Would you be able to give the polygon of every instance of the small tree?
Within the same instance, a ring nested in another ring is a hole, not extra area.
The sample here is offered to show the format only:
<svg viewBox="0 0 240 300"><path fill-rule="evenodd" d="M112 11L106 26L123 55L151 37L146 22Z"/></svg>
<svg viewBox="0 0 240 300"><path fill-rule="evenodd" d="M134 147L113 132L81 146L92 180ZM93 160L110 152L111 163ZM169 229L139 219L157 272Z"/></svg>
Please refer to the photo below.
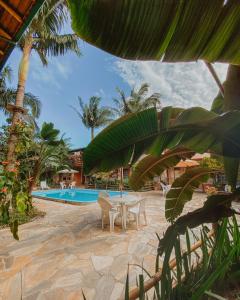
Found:
<svg viewBox="0 0 240 300"><path fill-rule="evenodd" d="M119 116L125 115L125 114L138 112L151 107L155 107L160 108L161 103L160 100L160 95L159 93L155 93L149 96L147 96L149 90L149 86L147 83L143 83L139 89L138 90L132 89L129 97L126 97L126 96L123 90L122 90L117 87L116 90L119 95L119 98L113 98L116 108L113 108L113 112Z"/></svg>
<svg viewBox="0 0 240 300"><path fill-rule="evenodd" d="M16 98L17 92L17 90L13 88L8 87L7 85L7 81L11 82L12 76L12 69L8 66L6 66L2 71L0 74L0 110L2 110L5 115L9 115L7 108L9 104L14 104ZM41 108L41 103L37 97L30 93L25 93L24 96L23 103L23 107L29 109L30 113L27 115L33 118L38 118L40 114Z"/></svg>
<svg viewBox="0 0 240 300"><path fill-rule="evenodd" d="M54 128L53 123L48 123L44 122L42 126L40 132L36 136L36 140L32 146L33 150L30 160L34 161L33 162L32 172L31 172L28 190L30 194L34 186L35 186L38 179L41 174L50 169L54 169L55 171L59 168L64 166L68 166L66 162L68 161L68 146L65 140L60 137L59 136L60 131Z"/></svg>
<svg viewBox="0 0 240 300"><path fill-rule="evenodd" d="M80 111L74 107L72 106L73 109L77 114L86 128L90 128L91 132L91 140L93 140L94 136L94 129L97 128L101 127L110 123L113 119L113 114L110 108L102 106L102 108L100 105L101 99L100 97L92 96L89 100L89 104L85 104L79 96L78 98L80 109Z"/></svg>
<svg viewBox="0 0 240 300"><path fill-rule="evenodd" d="M18 84L14 111L13 109L12 124L12 128L8 143L8 153L7 157L10 169L15 163L15 147L18 138L14 129L17 122L22 116L26 81L27 79L30 59L32 51L37 53L43 65L47 67L48 61L48 56L56 56L63 55L70 51L80 56L80 50L78 46L78 37L74 34L61 34L63 26L67 23L68 17L68 12L64 1L60 0L46 0L19 42L18 46L22 51L22 57L19 65L18 80Z"/></svg>

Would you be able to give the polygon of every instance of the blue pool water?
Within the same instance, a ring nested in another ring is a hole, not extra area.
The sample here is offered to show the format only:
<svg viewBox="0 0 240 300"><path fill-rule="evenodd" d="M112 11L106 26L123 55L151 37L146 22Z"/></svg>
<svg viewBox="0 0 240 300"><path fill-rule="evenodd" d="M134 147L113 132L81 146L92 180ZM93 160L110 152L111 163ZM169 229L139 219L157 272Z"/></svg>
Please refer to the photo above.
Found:
<svg viewBox="0 0 240 300"><path fill-rule="evenodd" d="M97 201L100 190L80 189L63 189L65 190L60 189L62 190L41 191L37 191L32 193L33 196L36 196L42 198L48 198L54 200L62 200L71 202L88 203L96 202ZM120 195L120 191L107 191L107 193L111 196L116 196ZM126 194L125 191L124 194Z"/></svg>

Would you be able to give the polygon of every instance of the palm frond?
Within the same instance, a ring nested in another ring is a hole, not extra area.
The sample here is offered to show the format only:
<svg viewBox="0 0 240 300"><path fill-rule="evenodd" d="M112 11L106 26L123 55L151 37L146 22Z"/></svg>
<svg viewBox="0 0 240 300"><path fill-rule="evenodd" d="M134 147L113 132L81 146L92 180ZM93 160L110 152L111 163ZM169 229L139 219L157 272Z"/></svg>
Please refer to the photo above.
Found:
<svg viewBox="0 0 240 300"><path fill-rule="evenodd" d="M46 57L47 56L55 56L64 55L69 51L73 52L79 56L81 53L78 44L78 37L74 34L65 34L63 35L48 35L44 37L38 38L35 39L35 44L34 46L36 50Z"/></svg>
<svg viewBox="0 0 240 300"><path fill-rule="evenodd" d="M30 109L30 114L33 118L37 118L40 116L41 108L41 104L40 100L36 96L31 93L25 93L24 98L24 102L23 100L24 107ZM8 104L12 104L14 103L16 98L17 92L16 90L11 88L7 88L7 89L0 91L0 109L2 109L4 113L4 114L8 114L6 108Z"/></svg>
<svg viewBox="0 0 240 300"><path fill-rule="evenodd" d="M61 31L68 20L68 12L66 4L66 2L61 0L49 0L44 2L39 11L33 20L30 26L30 30L34 32L39 35L40 35L44 32L46 34L57 34Z"/></svg>
<svg viewBox="0 0 240 300"><path fill-rule="evenodd" d="M54 124L52 123L48 123L44 122L41 128L40 135L41 139L42 139L49 142L53 142L57 140L60 132L59 130L54 128Z"/></svg>
<svg viewBox="0 0 240 300"><path fill-rule="evenodd" d="M31 93L27 92L29 93L25 93L24 98L24 106L29 108L31 110L31 114L34 118L38 118L40 116L41 110L41 102L38 97L37 97Z"/></svg>
<svg viewBox="0 0 240 300"><path fill-rule="evenodd" d="M11 81L12 77L12 70L10 66L8 65L4 67L0 73L0 81L6 83L6 80Z"/></svg>
<svg viewBox="0 0 240 300"><path fill-rule="evenodd" d="M43 65L43 66L47 66L48 64L47 56L46 55L41 48L37 48L34 44L33 46L33 49L35 49Z"/></svg>
<svg viewBox="0 0 240 300"><path fill-rule="evenodd" d="M142 97L148 93L149 85L150 84L144 83L143 83L137 92L137 94L141 97Z"/></svg>

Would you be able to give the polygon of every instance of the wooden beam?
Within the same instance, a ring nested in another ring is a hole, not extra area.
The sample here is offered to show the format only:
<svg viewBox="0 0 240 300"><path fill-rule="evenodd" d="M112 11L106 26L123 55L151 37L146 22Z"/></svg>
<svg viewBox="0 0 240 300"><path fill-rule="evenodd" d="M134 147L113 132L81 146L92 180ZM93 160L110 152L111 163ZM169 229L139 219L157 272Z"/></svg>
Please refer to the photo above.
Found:
<svg viewBox="0 0 240 300"><path fill-rule="evenodd" d="M146 292L152 288L161 280L162 274L162 269L160 269L160 271L154 274L151 278L144 282L144 292ZM131 300L135 300L139 298L140 292L140 291L139 287L135 287L134 289L130 291L129 295L129 299ZM183 252L182 255L191 253L198 249L204 242L204 240L199 240L193 245L191 247L189 252L187 251ZM169 263L169 267L171 270L176 267L177 263L177 262L176 258L172 258ZM212 230L206 235L209 237L213 237L215 233L214 234L214 230ZM121 298L119 299L123 300L123 298Z"/></svg>
<svg viewBox="0 0 240 300"><path fill-rule="evenodd" d="M0 35L1 35L6 38L10 40L12 40L12 38L4 29L0 27Z"/></svg>
<svg viewBox="0 0 240 300"><path fill-rule="evenodd" d="M205 61L205 63L213 77L215 81L219 88L220 92L223 98L224 96L224 88L214 68L211 63Z"/></svg>
<svg viewBox="0 0 240 300"><path fill-rule="evenodd" d="M1 6L11 15L15 18L18 22L23 23L23 20L19 14L4 1L2 0L0 0L0 6Z"/></svg>

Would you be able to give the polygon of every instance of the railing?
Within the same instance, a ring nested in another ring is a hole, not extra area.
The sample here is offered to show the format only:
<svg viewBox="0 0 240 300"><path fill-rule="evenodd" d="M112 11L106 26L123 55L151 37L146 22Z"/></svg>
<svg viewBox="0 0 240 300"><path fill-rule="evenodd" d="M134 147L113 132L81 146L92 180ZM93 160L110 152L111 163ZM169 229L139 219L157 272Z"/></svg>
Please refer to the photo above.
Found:
<svg viewBox="0 0 240 300"><path fill-rule="evenodd" d="M109 183L101 182L96 182L94 183L89 183L87 184L87 188L98 189L115 190L119 190L119 183L107 182ZM154 186L152 182L149 182L145 184L140 191L149 191L154 190ZM125 183L123 189L126 191L132 191L128 185L126 184Z"/></svg>

